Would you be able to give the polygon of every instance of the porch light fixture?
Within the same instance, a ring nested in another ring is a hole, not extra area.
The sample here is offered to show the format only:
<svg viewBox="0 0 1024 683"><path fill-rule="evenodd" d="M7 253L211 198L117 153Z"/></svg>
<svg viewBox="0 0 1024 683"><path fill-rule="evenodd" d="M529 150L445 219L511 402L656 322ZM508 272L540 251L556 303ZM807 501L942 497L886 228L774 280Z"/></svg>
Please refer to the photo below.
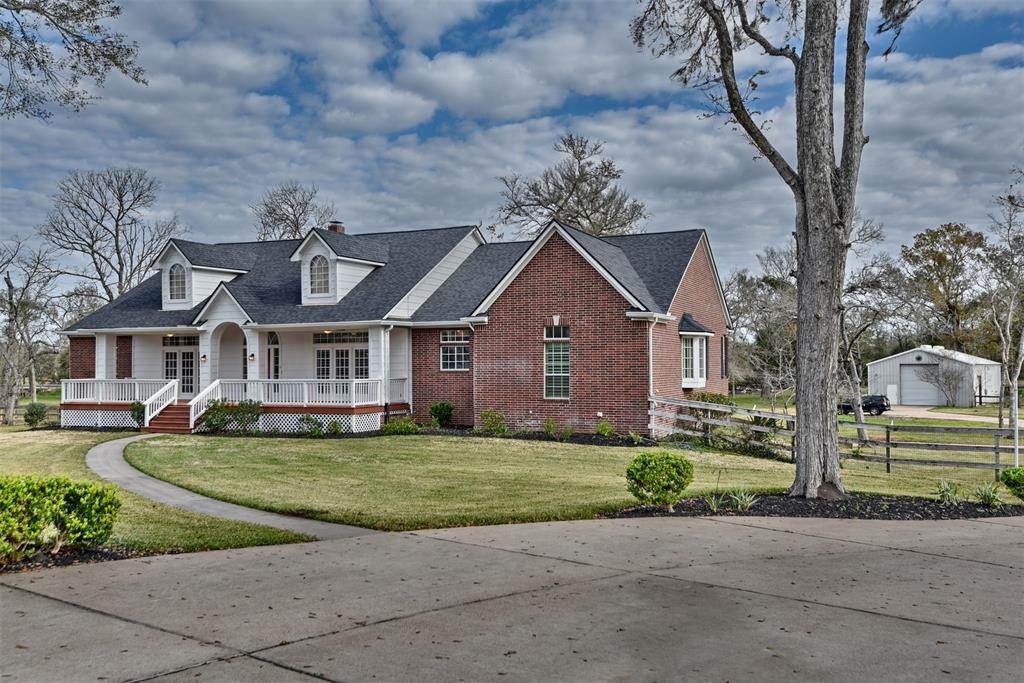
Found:
<svg viewBox="0 0 1024 683"><path fill-rule="evenodd" d="M203 354L200 356L200 360L202 363L206 363L207 361L207 354Z"/></svg>
<svg viewBox="0 0 1024 683"><path fill-rule="evenodd" d="M250 353L248 356L248 360L251 362L256 360L256 356L255 353Z"/></svg>

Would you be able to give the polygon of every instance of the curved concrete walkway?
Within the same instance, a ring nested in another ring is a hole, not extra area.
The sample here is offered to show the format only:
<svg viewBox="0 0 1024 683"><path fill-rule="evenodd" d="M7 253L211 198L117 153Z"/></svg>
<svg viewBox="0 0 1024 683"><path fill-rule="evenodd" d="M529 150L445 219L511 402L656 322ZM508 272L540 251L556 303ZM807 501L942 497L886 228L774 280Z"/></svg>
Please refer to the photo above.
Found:
<svg viewBox="0 0 1024 683"><path fill-rule="evenodd" d="M86 455L86 462L89 468L102 478L132 492L155 501L194 512L227 519L264 525L307 535L320 540L332 540L379 533L371 529L312 520L258 510L213 499L149 476L131 466L123 457L124 448L131 443L156 436L148 434L109 441L93 447Z"/></svg>

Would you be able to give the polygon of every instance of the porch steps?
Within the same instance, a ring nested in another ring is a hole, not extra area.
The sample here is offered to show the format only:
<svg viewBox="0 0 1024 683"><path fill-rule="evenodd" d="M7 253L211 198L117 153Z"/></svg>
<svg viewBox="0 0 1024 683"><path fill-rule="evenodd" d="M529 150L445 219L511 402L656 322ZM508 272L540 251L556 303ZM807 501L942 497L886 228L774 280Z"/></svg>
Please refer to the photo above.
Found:
<svg viewBox="0 0 1024 683"><path fill-rule="evenodd" d="M149 426L143 427L141 431L148 433L179 434L187 434L191 433L189 426L189 407L187 402L180 401L168 406L150 421Z"/></svg>

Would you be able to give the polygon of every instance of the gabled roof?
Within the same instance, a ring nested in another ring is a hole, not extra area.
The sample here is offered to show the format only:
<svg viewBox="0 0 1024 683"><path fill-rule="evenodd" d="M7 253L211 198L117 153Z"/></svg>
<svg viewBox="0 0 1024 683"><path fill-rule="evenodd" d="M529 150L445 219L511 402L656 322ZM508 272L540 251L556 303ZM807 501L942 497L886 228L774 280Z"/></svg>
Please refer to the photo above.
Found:
<svg viewBox="0 0 1024 683"><path fill-rule="evenodd" d="M252 245L257 243L234 243L208 244L173 238L168 243L178 249L190 264L197 267L203 267L237 271L242 272L249 270L255 261L256 255Z"/></svg>
<svg viewBox="0 0 1024 683"><path fill-rule="evenodd" d="M310 231L293 252L290 257L295 258L296 253L302 249L309 240L318 239L339 257L383 265L388 262L389 254L389 248L386 243L373 239L374 235L353 235L317 228ZM472 226L457 226L461 227L474 227Z"/></svg>
<svg viewBox="0 0 1024 683"><path fill-rule="evenodd" d="M477 247L452 275L445 282L413 315L412 321L455 321L470 315L473 311L530 246L531 241L489 243Z"/></svg>
<svg viewBox="0 0 1024 683"><path fill-rule="evenodd" d="M667 307L660 311L658 303L651 294L642 278L638 274L627 255L621 247L604 239L599 238L562 224L563 229L600 264L630 293L648 310L654 312L667 312Z"/></svg>
<svg viewBox="0 0 1024 683"><path fill-rule="evenodd" d="M680 321L679 328L679 332L685 334L713 334L713 331L702 325L693 318L691 314L687 313L684 313Z"/></svg>
<svg viewBox="0 0 1024 683"><path fill-rule="evenodd" d="M939 346L922 345L918 347L904 351L867 363L867 365L871 365L902 356L914 353L924 353L954 361L970 365L1002 365L999 362L962 352L952 350Z"/></svg>

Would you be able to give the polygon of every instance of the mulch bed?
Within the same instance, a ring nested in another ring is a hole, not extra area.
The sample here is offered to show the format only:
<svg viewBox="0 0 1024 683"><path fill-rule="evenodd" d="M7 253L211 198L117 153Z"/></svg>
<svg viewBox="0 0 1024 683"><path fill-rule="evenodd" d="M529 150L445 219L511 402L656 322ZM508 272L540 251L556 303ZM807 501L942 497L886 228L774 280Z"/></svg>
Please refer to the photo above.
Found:
<svg viewBox="0 0 1024 683"><path fill-rule="evenodd" d="M574 434L567 438L560 439L541 431L510 431L501 435L490 434L470 428L458 428L440 429L421 427L416 434L395 436L446 436L480 438L496 438L535 441L562 442L583 445L624 447L650 446L656 443L645 438L640 444L625 436L604 436L588 433ZM315 437L303 432L241 432L237 431L217 432L200 431L193 434L195 436L310 439L321 440L375 438L387 435L379 431L328 433Z"/></svg>
<svg viewBox="0 0 1024 683"><path fill-rule="evenodd" d="M672 513L662 506L636 506L605 515L610 518L624 518L678 516L682 517L705 516L756 516L891 520L950 520L976 518L1024 516L1024 505L1006 504L999 507L991 507L969 502L952 505L943 504L936 500L909 496L881 496L862 494L852 494L840 500L794 498L784 494L759 494L756 502L749 511L737 512L722 509L713 514L704 498L685 499L676 504Z"/></svg>
<svg viewBox="0 0 1024 683"><path fill-rule="evenodd" d="M121 548L98 548L78 551L63 552L56 555L41 553L17 563L5 565L0 565L0 574L21 572L54 567L70 566L141 557L157 554L170 554L174 552L158 553Z"/></svg>

